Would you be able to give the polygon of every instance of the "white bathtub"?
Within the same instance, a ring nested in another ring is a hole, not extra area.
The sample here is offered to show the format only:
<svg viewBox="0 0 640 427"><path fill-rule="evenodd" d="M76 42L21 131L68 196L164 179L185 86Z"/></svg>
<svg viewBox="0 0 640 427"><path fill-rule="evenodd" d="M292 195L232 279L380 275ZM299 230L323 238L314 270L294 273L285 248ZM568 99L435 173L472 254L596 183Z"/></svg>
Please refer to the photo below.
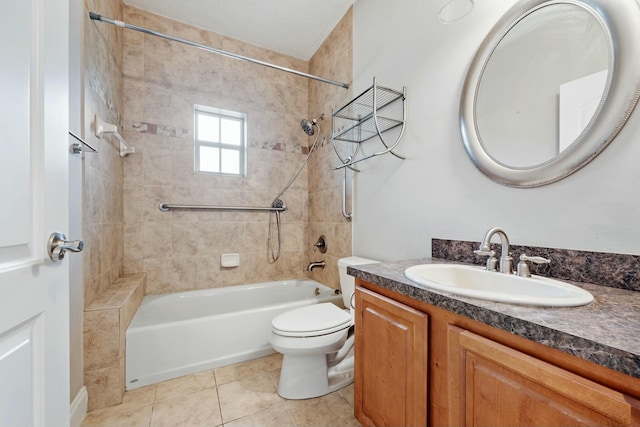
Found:
<svg viewBox="0 0 640 427"><path fill-rule="evenodd" d="M193 373L251 359L275 353L270 344L271 321L276 315L296 307L330 301L341 306L342 298L334 290L313 280L287 280L281 281L149 296L145 297L126 332L126 386L128 390Z"/></svg>

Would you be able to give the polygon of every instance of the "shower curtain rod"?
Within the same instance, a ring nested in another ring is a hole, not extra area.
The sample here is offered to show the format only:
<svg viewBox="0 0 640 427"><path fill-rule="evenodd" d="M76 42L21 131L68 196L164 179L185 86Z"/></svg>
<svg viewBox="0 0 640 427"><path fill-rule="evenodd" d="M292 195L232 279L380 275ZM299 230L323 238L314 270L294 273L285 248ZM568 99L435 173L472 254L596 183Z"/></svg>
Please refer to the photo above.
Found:
<svg viewBox="0 0 640 427"><path fill-rule="evenodd" d="M134 30L184 44L192 46L211 52L225 56L272 68L322 82L338 86L347 89L349 88L349 84L328 79L266 62L225 51L205 45L148 29L126 23L122 21L116 20L102 16L93 12L89 12L90 19L111 24L122 28Z"/></svg>

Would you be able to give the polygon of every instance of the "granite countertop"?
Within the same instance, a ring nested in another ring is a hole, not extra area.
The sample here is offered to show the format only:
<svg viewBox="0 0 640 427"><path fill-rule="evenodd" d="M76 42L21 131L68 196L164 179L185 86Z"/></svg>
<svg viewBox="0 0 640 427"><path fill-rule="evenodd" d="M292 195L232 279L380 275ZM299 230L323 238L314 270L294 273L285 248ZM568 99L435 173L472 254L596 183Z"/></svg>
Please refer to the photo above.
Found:
<svg viewBox="0 0 640 427"><path fill-rule="evenodd" d="M360 265L348 268L348 274L358 278L435 306L551 347L640 379L640 292L591 284L567 281L592 293L596 301L585 306L565 308L550 308L500 303L459 296L431 289L411 281L404 276L404 270L412 265L449 262L433 258Z"/></svg>

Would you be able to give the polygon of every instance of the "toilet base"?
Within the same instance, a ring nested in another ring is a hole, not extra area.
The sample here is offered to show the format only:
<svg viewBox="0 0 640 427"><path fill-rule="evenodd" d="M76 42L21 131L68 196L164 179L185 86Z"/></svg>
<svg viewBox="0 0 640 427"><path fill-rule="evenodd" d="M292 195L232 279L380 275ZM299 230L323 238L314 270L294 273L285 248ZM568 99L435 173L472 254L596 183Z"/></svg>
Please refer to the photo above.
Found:
<svg viewBox="0 0 640 427"><path fill-rule="evenodd" d="M354 373L353 368L341 370L338 372L327 374L332 371L327 367L327 357L324 353L320 355L306 356L294 356L284 355L283 359L278 388L278 393L281 397L292 400L313 398L325 395L352 384L354 380ZM348 365L349 361L345 358L344 362Z"/></svg>

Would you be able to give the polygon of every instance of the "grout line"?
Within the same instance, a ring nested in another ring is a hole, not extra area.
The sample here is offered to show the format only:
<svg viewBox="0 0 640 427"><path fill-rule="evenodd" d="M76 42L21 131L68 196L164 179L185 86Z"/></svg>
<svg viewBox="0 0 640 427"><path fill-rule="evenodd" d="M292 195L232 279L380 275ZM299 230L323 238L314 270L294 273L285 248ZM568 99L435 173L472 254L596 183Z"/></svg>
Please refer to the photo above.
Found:
<svg viewBox="0 0 640 427"><path fill-rule="evenodd" d="M158 384L160 383L155 383L154 385L153 400L151 404L152 405L148 423L148 427L151 427L151 425L153 417L155 410L156 400L158 388Z"/></svg>
<svg viewBox="0 0 640 427"><path fill-rule="evenodd" d="M294 427L298 427L292 414L289 407L286 403L286 399L285 398L284 404L285 408L290 419Z"/></svg>
<svg viewBox="0 0 640 427"><path fill-rule="evenodd" d="M216 379L216 392L217 400L220 416L221 423L220 426L224 427L224 421L222 413L221 402L220 404L219 388L217 385L217 377ZM214 379L215 377L215 371L214 373Z"/></svg>
<svg viewBox="0 0 640 427"><path fill-rule="evenodd" d="M156 383L154 388L153 397L153 402L151 403L155 404L157 395L158 387L158 383Z"/></svg>
<svg viewBox="0 0 640 427"><path fill-rule="evenodd" d="M151 425L155 408L155 395L154 398L154 403L152 403L151 411L148 422L148 426L146 427L151 427Z"/></svg>
<svg viewBox="0 0 640 427"><path fill-rule="evenodd" d="M281 397L277 392L278 387L279 383L279 376L276 380L275 375L272 376L271 373L278 370L278 368L274 368L276 369L267 369L267 373L273 384L276 389L276 395L282 399L282 403L286 411L291 423L294 427L298 427L288 405L287 404L287 399Z"/></svg>

